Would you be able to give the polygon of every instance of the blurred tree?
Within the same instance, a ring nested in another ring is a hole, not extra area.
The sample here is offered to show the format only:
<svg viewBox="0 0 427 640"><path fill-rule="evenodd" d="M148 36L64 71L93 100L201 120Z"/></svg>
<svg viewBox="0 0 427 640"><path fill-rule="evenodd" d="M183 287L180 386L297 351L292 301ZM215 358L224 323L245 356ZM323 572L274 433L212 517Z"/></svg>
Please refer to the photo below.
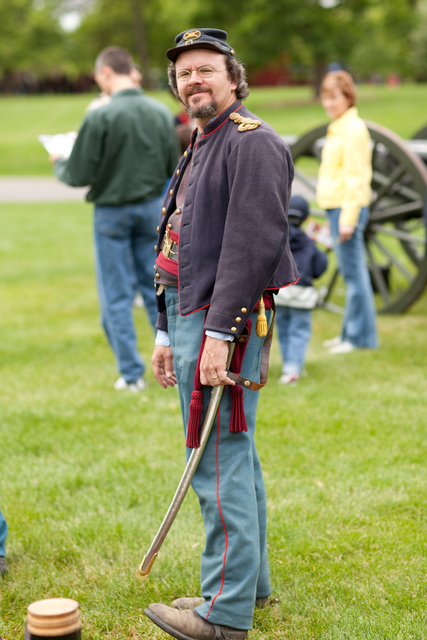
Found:
<svg viewBox="0 0 427 640"><path fill-rule="evenodd" d="M239 0L187 0L184 4L172 0L42 0L0 0L0 76L20 69L39 74L46 74L61 70L71 76L91 72L97 54L105 47L113 44L126 47L143 69L145 86L166 82L166 49L173 46L173 37L186 28L213 25L228 31L230 40L249 71L256 71L275 60L280 67L285 59L311 70L311 80L317 89L328 63L335 62L351 67L356 76L366 76L376 72L387 73L393 71L408 77L415 69L419 77L425 77L427 65L427 0L375 0L246 0L244 4ZM71 12L78 13L82 22L74 32L66 33L60 26L60 17ZM412 54L411 45L417 53Z"/></svg>
<svg viewBox="0 0 427 640"><path fill-rule="evenodd" d="M361 26L363 37L357 42L348 56L348 60L356 74L362 77L367 78L375 74L387 75L393 73L408 77L413 73L413 64L411 53L411 35L419 22L419 8L414 0L394 0L386 3L375 2L371 5L362 17Z"/></svg>
<svg viewBox="0 0 427 640"><path fill-rule="evenodd" d="M42 70L46 73L60 70L64 40L64 35L58 23L44 4L38 5L31 0L0 0L0 76L6 76L14 72L23 70L36 73Z"/></svg>
<svg viewBox="0 0 427 640"><path fill-rule="evenodd" d="M418 3L418 8L416 25L410 41L410 62L413 69L415 78L419 81L427 81L427 0L420 0Z"/></svg>
<svg viewBox="0 0 427 640"><path fill-rule="evenodd" d="M76 62L82 71L87 69L88 60L92 66L97 54L106 46L114 45L126 47L142 67L144 86L148 87L157 82L160 74L166 84L166 49L172 46L174 37L178 31L188 26L192 9L199 0L190 0L183 6L179 5L173 0L123 0L119 3L114 0L94 0L89 10L83 17L81 25L70 37L76 57Z"/></svg>
<svg viewBox="0 0 427 640"><path fill-rule="evenodd" d="M311 79L317 94L321 80L329 63L337 62L346 67L350 66L355 74L370 75L376 71L410 73L409 36L416 23L416 0L247 0L242 11L242 5L235 0L204 0L195 15L196 22L214 24L229 31L230 38L249 70L259 69L285 51L289 54L293 63L303 63L311 68Z"/></svg>
<svg viewBox="0 0 427 640"><path fill-rule="evenodd" d="M285 0L246 0L244 13L241 9L241 4L235 0L205 0L199 9L197 16L200 22L208 21L224 28L228 25L233 44L249 70L259 69L285 51L289 53L293 62L304 62L311 67L314 86L318 88L328 62L345 60L362 35L360 25L360 19L371 0Z"/></svg>

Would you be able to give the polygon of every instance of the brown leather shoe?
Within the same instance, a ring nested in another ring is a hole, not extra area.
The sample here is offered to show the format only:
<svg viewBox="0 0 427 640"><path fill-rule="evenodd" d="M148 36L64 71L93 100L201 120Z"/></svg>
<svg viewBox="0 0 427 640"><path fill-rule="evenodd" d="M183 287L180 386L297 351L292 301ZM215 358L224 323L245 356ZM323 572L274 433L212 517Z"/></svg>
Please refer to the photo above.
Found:
<svg viewBox="0 0 427 640"><path fill-rule="evenodd" d="M206 601L203 597L183 597L175 599L171 603L171 607L181 610L193 610ZM254 605L258 608L263 609L270 604L269 596L261 598L257 598Z"/></svg>
<svg viewBox="0 0 427 640"><path fill-rule="evenodd" d="M248 631L210 623L205 620L193 610L180 610L157 603L149 606L144 612L154 623L173 637L179 640L246 640L248 636Z"/></svg>

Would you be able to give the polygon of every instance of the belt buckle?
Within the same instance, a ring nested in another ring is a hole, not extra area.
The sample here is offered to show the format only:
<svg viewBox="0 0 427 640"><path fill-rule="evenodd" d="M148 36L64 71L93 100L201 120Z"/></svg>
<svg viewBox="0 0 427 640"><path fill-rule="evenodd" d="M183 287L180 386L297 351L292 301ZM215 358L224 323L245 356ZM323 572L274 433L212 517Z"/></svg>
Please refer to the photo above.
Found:
<svg viewBox="0 0 427 640"><path fill-rule="evenodd" d="M170 236L169 231L167 228L164 237L164 239L162 248L162 252L166 258L169 258L173 245L173 241L171 237Z"/></svg>

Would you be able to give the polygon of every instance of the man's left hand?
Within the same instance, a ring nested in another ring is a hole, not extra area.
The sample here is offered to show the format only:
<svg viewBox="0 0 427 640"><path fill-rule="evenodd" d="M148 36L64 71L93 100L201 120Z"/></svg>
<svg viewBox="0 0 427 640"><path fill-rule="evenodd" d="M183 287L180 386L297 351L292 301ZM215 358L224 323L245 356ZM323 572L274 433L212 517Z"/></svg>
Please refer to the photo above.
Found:
<svg viewBox="0 0 427 640"><path fill-rule="evenodd" d="M229 385L234 386L235 382L226 376L226 369L229 352L230 342L207 336L202 355L200 366L200 376L201 384L212 386Z"/></svg>

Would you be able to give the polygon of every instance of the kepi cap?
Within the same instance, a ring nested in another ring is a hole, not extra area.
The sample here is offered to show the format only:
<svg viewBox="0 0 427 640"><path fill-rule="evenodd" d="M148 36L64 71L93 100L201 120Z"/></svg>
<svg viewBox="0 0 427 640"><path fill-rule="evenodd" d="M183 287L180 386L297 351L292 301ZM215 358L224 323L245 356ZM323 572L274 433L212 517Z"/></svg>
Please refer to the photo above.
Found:
<svg viewBox="0 0 427 640"><path fill-rule="evenodd" d="M304 197L297 195L292 195L290 199L289 206L288 216L290 222L299 226L309 215L309 205L307 201Z"/></svg>
<svg viewBox="0 0 427 640"><path fill-rule="evenodd" d="M167 50L166 55L173 63L180 54L189 49L210 49L217 51L230 57L235 57L235 51L227 42L227 32L219 29L209 28L195 28L182 32L175 37L176 47Z"/></svg>

